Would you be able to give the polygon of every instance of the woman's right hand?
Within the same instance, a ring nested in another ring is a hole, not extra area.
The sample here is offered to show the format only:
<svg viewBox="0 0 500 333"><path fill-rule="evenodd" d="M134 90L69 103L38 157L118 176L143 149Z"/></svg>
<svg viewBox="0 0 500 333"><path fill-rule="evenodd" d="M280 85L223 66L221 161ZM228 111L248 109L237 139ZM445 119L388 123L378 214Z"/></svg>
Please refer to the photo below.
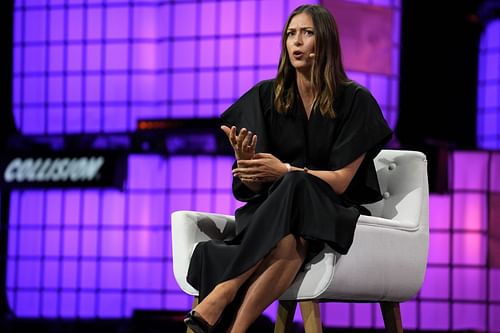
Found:
<svg viewBox="0 0 500 333"><path fill-rule="evenodd" d="M231 145L235 152L235 156L237 160L249 160L253 158L255 154L256 145L257 141L257 135L254 135L250 130L249 132L246 128L242 128L237 135L237 130L235 126L230 127L222 125L221 128L227 136Z"/></svg>

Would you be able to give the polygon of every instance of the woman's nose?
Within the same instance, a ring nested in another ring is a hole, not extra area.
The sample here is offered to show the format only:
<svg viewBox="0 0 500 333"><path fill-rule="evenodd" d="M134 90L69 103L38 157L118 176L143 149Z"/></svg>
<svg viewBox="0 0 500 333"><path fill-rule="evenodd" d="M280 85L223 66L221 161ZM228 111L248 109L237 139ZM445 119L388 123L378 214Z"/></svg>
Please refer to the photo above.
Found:
<svg viewBox="0 0 500 333"><path fill-rule="evenodd" d="M295 38L294 44L297 45L301 45L302 43L302 39L298 33Z"/></svg>

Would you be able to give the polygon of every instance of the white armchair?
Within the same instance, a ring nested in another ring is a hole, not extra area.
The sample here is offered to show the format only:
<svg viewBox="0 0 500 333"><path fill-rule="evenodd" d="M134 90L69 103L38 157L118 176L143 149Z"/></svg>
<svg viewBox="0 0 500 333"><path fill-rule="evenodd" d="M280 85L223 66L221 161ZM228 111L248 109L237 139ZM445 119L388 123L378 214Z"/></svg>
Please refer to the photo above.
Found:
<svg viewBox="0 0 500 333"><path fill-rule="evenodd" d="M294 282L280 298L280 303L274 332L285 332L291 324L297 302L299 302L306 332L322 332L318 302L335 301L364 302L380 302L387 332L402 332L399 303L412 298L419 290L423 282L427 260L429 231L428 220L428 196L427 167L425 155L419 152L395 150L382 150L375 159L375 165L383 197L381 201L365 206L372 212L372 216L361 215L358 221L353 243L347 255L340 255L328 247L316 256L297 277ZM174 276L181 289L190 295L197 296L198 292L185 281L192 251L197 243L212 238L225 238L234 231L234 216L186 211L177 211L172 214L172 243Z"/></svg>

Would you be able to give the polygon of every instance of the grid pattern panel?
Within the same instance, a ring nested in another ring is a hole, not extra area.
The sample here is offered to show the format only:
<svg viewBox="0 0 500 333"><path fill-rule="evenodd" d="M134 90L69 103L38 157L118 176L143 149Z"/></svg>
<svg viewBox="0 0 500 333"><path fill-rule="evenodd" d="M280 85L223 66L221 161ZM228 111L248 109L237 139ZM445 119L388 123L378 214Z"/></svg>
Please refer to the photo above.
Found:
<svg viewBox="0 0 500 333"><path fill-rule="evenodd" d="M133 309L187 309L193 301L180 291L173 277L170 228L168 221L172 211L187 209L218 212L233 212L238 204L231 196L231 171L232 157L173 157L167 159L154 156L135 155L129 158L130 177L124 193L113 190L68 190L14 191L12 197L9 236L7 289L9 296L9 302L15 313L22 316L65 317L125 317L130 315ZM208 168L212 177L204 177Z"/></svg>
<svg viewBox="0 0 500 333"><path fill-rule="evenodd" d="M130 6L128 2L117 1L104 6L100 3L43 1L19 0L15 8L14 64L14 112L17 126L24 134L44 134L135 131L137 119L147 117L216 117L236 99L258 81L274 77L279 54L281 28L290 10L297 5L296 1L211 1L203 2L139 1ZM394 13L393 54L393 75L380 75L349 71L351 77L369 88L378 100L391 127L395 127L397 119L399 72L399 40L400 12L399 1L362 1L368 4L391 7Z"/></svg>
<svg viewBox="0 0 500 333"><path fill-rule="evenodd" d="M431 225L429 262L425 281L420 296L423 317L420 328L427 329L458 330L473 329L483 331L496 332L500 330L499 322L494 320L498 315L498 292L495 281L498 277L500 270L490 265L488 259L493 254L488 252L489 228L494 219L491 214L494 204L492 199L500 188L498 181L494 176L498 171L498 160L500 154L491 152L455 152L450 156L451 168L450 172L451 182L451 193L447 195L431 195Z"/></svg>
<svg viewBox="0 0 500 333"><path fill-rule="evenodd" d="M160 40L158 28L160 2L156 1L142 1L130 6L128 2L116 2L107 4L87 2L27 1L16 1L15 10L14 56L14 112L17 125L21 132L27 134L79 133L135 130L136 119L141 117L142 108L155 105L159 102L158 95L157 72L162 69L159 48Z"/></svg>
<svg viewBox="0 0 500 333"><path fill-rule="evenodd" d="M500 149L500 50L500 20L498 19L489 23L481 35L480 44L478 76L477 126L477 141L478 147L485 149Z"/></svg>

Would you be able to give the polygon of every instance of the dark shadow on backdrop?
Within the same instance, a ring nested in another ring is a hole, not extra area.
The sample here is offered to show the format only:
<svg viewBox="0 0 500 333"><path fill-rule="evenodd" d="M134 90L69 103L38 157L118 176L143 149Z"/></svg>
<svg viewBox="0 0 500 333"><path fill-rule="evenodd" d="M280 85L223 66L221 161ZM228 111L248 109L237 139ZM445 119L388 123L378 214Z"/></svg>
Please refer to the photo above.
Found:
<svg viewBox="0 0 500 333"><path fill-rule="evenodd" d="M480 33L484 24L479 13L484 1L474 0L453 1L415 0L402 0L402 8L399 116L396 133L402 148L421 150L428 156L430 191L435 192L446 192L448 188L447 179L447 157L449 149L462 149L467 150L476 149L476 115L478 60Z"/></svg>
<svg viewBox="0 0 500 333"><path fill-rule="evenodd" d="M13 16L14 0L2 0L0 4L0 51L3 59L0 63L0 156L5 154L7 147L7 138L16 133L15 125L12 110L12 91L13 35ZM11 312L7 301L6 288L6 272L8 233L8 225L10 198L10 191L0 188L0 289L0 318L8 316Z"/></svg>

